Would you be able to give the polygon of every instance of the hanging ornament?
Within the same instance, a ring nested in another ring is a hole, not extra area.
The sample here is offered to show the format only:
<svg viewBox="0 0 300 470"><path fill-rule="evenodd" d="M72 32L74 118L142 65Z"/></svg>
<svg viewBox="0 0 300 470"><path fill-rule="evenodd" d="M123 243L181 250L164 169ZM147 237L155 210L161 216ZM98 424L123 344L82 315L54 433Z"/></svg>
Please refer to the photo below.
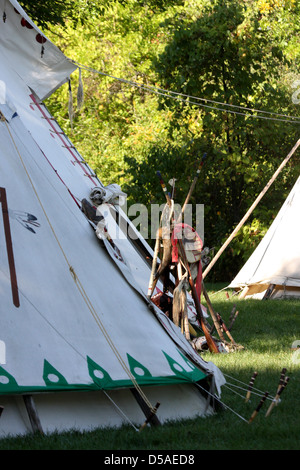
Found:
<svg viewBox="0 0 300 470"><path fill-rule="evenodd" d="M39 33L36 36L36 41L41 44L41 57L43 57L44 53L45 50L44 45L46 42L47 41L45 37Z"/></svg>
<svg viewBox="0 0 300 470"><path fill-rule="evenodd" d="M73 130L73 122L74 114L73 103L73 99L71 85L71 81L70 79L68 80L69 86L69 98L68 107L68 111L71 127Z"/></svg>
<svg viewBox="0 0 300 470"><path fill-rule="evenodd" d="M25 27L29 29L33 29L33 27L26 19L22 17L21 22L22 27Z"/></svg>
<svg viewBox="0 0 300 470"><path fill-rule="evenodd" d="M79 111L82 108L84 100L84 95L82 79L81 74L81 69L79 66L79 79L77 93L77 107Z"/></svg>
<svg viewBox="0 0 300 470"><path fill-rule="evenodd" d="M7 18L6 13L5 9L6 11L6 6L7 0L5 0L4 3L3 12L3 16L2 16L4 24L6 21L6 16Z"/></svg>

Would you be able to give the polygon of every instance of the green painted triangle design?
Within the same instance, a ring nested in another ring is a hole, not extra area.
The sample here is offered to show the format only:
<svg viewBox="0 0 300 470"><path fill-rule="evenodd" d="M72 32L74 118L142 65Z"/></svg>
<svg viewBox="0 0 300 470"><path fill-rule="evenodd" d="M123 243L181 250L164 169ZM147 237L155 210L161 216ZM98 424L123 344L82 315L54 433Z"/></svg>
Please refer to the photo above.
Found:
<svg viewBox="0 0 300 470"><path fill-rule="evenodd" d="M127 356L130 369L135 378L139 379L152 377L152 375L148 369L143 365L127 353Z"/></svg>
<svg viewBox="0 0 300 470"><path fill-rule="evenodd" d="M169 365L171 369L176 375L183 374L183 373L186 374L186 372L182 366L176 361L172 358L166 353L163 351L164 354L168 361Z"/></svg>
<svg viewBox="0 0 300 470"><path fill-rule="evenodd" d="M197 369L196 365L191 362L178 348L177 350L178 352L183 359L186 363L189 369L191 369L191 372L195 371L195 369Z"/></svg>
<svg viewBox="0 0 300 470"><path fill-rule="evenodd" d="M190 361L179 349L178 352L183 359L186 363L189 369L191 369L190 372L185 372L188 373L193 377L193 381L198 381L203 379L208 376L207 372L204 371L200 369L200 366L198 366Z"/></svg>
<svg viewBox="0 0 300 470"><path fill-rule="evenodd" d="M19 387L14 377L10 374L2 367L0 365L0 391L3 392L8 392L13 389L13 390L17 390Z"/></svg>
<svg viewBox="0 0 300 470"><path fill-rule="evenodd" d="M196 382L205 378L207 374L206 373L202 371L192 363L178 350L179 354L183 358L187 365L190 370L187 370L180 364L163 351L164 354L167 359L171 369L175 374L178 378L184 378L189 381Z"/></svg>
<svg viewBox="0 0 300 470"><path fill-rule="evenodd" d="M64 387L68 386L68 383L62 374L55 369L47 360L44 360L44 364L43 379L46 385L58 388L59 387Z"/></svg>
<svg viewBox="0 0 300 470"><path fill-rule="evenodd" d="M93 381L99 386L104 389L107 388L111 388L111 387L114 382L108 372L88 356L87 357L87 361L89 374Z"/></svg>

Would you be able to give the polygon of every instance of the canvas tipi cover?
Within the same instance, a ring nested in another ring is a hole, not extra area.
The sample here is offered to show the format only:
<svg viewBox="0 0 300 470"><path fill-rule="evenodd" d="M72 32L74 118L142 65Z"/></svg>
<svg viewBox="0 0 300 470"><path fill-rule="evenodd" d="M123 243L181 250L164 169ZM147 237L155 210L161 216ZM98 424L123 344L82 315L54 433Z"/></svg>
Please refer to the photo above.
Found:
<svg viewBox="0 0 300 470"><path fill-rule="evenodd" d="M43 34L31 21L16 1L0 1L0 118L0 347L0 406L4 407L0 420L0 436L23 433L32 429L32 418L44 432L69 429L90 429L97 426L117 426L128 422L141 424L150 409L159 401L160 405L157 414L159 421L201 415L212 411L209 401L202 391L203 387L218 395L225 379L214 363L204 361L170 320L153 304L149 306L146 295L151 269L128 237L108 238L100 242L81 208L81 201L89 198L91 189L102 184L62 131L43 103L43 99L65 82L76 68ZM126 218L117 204L108 204L101 208L109 233L118 228L113 213ZM150 247L140 236L139 241L151 256Z"/></svg>
<svg viewBox="0 0 300 470"><path fill-rule="evenodd" d="M300 224L299 220L300 208L300 177L299 177L273 222L263 239L243 267L228 287L239 289L244 289L240 296L245 297L250 296L258 298L272 298L296 296L300 296Z"/></svg>

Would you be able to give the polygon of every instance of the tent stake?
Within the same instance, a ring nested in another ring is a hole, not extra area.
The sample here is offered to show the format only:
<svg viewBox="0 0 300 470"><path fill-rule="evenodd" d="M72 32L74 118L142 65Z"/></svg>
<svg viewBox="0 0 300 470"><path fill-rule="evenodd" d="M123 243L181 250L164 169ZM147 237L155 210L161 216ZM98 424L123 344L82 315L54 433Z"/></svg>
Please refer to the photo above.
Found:
<svg viewBox="0 0 300 470"><path fill-rule="evenodd" d="M300 138L289 153L275 172L272 177L251 206L247 212L236 227L217 253L206 268L203 274L203 279L204 279L226 248L246 221L257 205L265 194L280 172L287 163L292 156L300 145Z"/></svg>
<svg viewBox="0 0 300 470"><path fill-rule="evenodd" d="M250 424L255 418L263 405L267 398L269 394L270 393L266 392L265 393L258 405L256 409L252 414L248 422Z"/></svg>
<svg viewBox="0 0 300 470"><path fill-rule="evenodd" d="M148 423L151 423L152 419L156 416L156 412L161 403L157 402L155 406L151 411L148 417L141 427L140 427L139 431L141 431L146 427Z"/></svg>
<svg viewBox="0 0 300 470"><path fill-rule="evenodd" d="M254 383L255 380L258 374L259 373L255 371L253 374L249 383L248 390L245 398L245 402L248 402L250 398L252 390Z"/></svg>
<svg viewBox="0 0 300 470"><path fill-rule="evenodd" d="M268 409L266 413L265 417L268 417L270 414L273 408L278 404L280 397L281 394L287 385L288 381L289 381L289 377L286 377L283 384L277 392L275 397Z"/></svg>
<svg viewBox="0 0 300 470"><path fill-rule="evenodd" d="M40 434L44 434L40 420L37 411L32 395L23 395L24 405L25 403L26 408L31 424L34 433L39 432Z"/></svg>
<svg viewBox="0 0 300 470"><path fill-rule="evenodd" d="M155 406L153 410L152 411L140 394L135 388L131 388L130 390L140 407L144 414L146 418L144 425L148 424L148 423L153 426L157 426L161 425L160 421L155 413L159 405L159 403Z"/></svg>
<svg viewBox="0 0 300 470"><path fill-rule="evenodd" d="M270 285L266 291L266 292L263 297L262 300L268 300L270 297L272 293L275 288L275 284L270 284Z"/></svg>
<svg viewBox="0 0 300 470"><path fill-rule="evenodd" d="M285 376L287 369L285 368L283 368L281 372L280 378L277 390L277 394L278 393L284 383L285 377Z"/></svg>

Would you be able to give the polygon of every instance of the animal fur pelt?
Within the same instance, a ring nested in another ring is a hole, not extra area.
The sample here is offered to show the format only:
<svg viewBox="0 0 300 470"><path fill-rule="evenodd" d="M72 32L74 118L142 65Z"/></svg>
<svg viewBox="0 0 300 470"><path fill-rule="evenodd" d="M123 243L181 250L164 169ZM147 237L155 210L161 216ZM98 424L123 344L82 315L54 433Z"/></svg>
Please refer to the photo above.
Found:
<svg viewBox="0 0 300 470"><path fill-rule="evenodd" d="M187 339L190 339L187 310L187 294L186 277L184 276L180 281L176 288L174 289L173 296L173 321L175 325L180 326L184 332Z"/></svg>

